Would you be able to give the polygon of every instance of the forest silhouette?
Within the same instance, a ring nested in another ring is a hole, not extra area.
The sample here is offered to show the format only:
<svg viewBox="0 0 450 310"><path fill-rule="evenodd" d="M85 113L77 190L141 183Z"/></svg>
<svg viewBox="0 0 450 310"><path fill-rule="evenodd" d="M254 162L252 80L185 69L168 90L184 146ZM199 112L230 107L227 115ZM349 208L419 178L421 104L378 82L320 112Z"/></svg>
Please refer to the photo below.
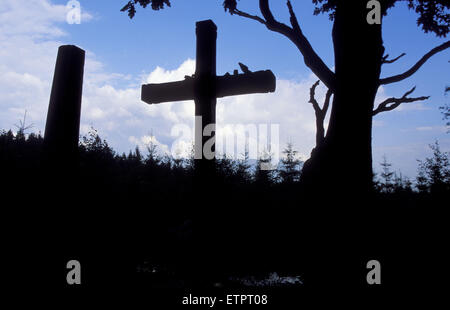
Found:
<svg viewBox="0 0 450 310"><path fill-rule="evenodd" d="M155 145L150 143L144 152L137 148L127 154L118 154L94 130L80 139L76 172L66 170L63 158L58 180L51 180L56 175L46 171L42 136L33 133L25 135L23 126L17 133L2 131L0 135L0 159L3 192L21 203L20 212L28 215L21 224L35 232L24 243L40 240L39 247L48 246L51 253L57 252L60 257L48 256L48 264L76 255L89 262L88 268L95 269L85 280L90 285L104 285L104 278L112 277L109 268L114 268L114 278L136 285L143 284L152 287L207 287L218 281L226 282L231 276L262 275L274 271L292 275L300 275L310 284L324 285L332 277L341 277L350 283L363 284L361 259L374 253L397 267L394 262L401 263L401 270L396 272L396 280L408 274L408 267L425 257L429 260L434 251L432 238L440 227L430 228L426 221L435 221L444 210L443 199L447 199L450 191L450 167L447 153L440 151L438 142L432 145L433 156L418 163L418 175L414 183L394 172L386 158L381 164L381 173L375 176L374 192L358 206L345 205L333 206L333 197L321 197L320 204L301 186L301 165L293 145L288 144L277 170L260 170L246 160L235 160L224 157L217 159L217 175L215 196L198 197L193 184L193 158L176 158L160 155ZM333 270L329 260L339 262L343 269ZM59 233L64 233L64 242L59 239ZM430 250L417 253L418 248ZM404 263L407 257L414 263ZM154 274L147 270L158 270Z"/></svg>

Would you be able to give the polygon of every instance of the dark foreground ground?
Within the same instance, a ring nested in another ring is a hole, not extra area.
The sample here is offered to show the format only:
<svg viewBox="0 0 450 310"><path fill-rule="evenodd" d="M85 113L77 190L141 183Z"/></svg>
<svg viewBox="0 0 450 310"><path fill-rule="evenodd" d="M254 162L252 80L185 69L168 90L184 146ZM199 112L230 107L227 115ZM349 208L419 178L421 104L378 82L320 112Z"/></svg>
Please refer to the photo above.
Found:
<svg viewBox="0 0 450 310"><path fill-rule="evenodd" d="M180 304L182 297L194 292L200 295L241 294L255 291L287 303L302 301L298 296L308 292L368 292L442 289L441 283L447 271L448 222L445 210L448 206L448 196L412 193L376 194L360 197L349 189L346 193L313 195L302 190L300 184L282 185L255 184L249 185L219 181L208 191L198 187L189 176L173 174L169 178L164 171L123 175L105 166L80 166L73 171L63 165L53 171L46 169L38 158L35 162L19 159L20 166L3 164L2 193L3 235L4 281L9 288L74 296L107 292L109 297L129 291L150 303ZM300 281L290 284L273 283L262 287L247 287L240 279L263 279L275 273L281 277L294 277ZM74 259L81 263L82 285L67 285L67 262ZM369 271L366 265L371 259L381 262L381 286L367 285L366 276Z"/></svg>
<svg viewBox="0 0 450 310"><path fill-rule="evenodd" d="M347 287L369 287L366 281L367 262L376 258L382 265L382 284L384 288L427 287L435 285L446 265L447 221L444 215L445 203L441 197L398 197L384 196L352 198L352 204L346 204L346 197L333 197L319 201L308 200L294 190L291 196L278 197L273 191L252 192L247 196L234 196L232 191L203 200L189 195L174 197L170 201L158 199L158 193L149 191L145 200L130 197L111 199L114 194L103 188L93 190L90 194L75 196L72 191L43 189L38 187L40 191L8 192L14 199L2 204L8 215L3 218L6 222L8 251L3 252L12 262L8 269L13 271L16 284L69 290L74 288L66 284L66 263L75 258L82 264L82 289L129 288L210 289L216 286L235 289L243 286L229 278L252 276L262 277L272 272L285 276L299 276L303 284L298 286L309 288L341 289Z"/></svg>

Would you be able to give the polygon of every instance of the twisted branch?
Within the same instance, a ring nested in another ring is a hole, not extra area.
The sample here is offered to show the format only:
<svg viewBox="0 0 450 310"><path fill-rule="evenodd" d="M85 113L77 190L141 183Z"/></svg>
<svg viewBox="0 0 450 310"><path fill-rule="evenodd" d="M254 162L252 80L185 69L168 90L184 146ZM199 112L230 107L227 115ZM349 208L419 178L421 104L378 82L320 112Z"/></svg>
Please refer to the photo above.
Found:
<svg viewBox="0 0 450 310"><path fill-rule="evenodd" d="M390 60L386 59L389 57L389 54L385 55L382 59L382 64L389 64L393 63L402 57L406 55L406 53L402 53L402 54L395 58Z"/></svg>
<svg viewBox="0 0 450 310"><path fill-rule="evenodd" d="M325 136L324 121L327 112L329 107L331 97L333 93L329 88L327 91L323 107L321 109L315 97L315 91L320 82L320 79L314 83L310 89L310 99L309 101L312 105L314 109L316 118L316 146L319 146L323 141Z"/></svg>
<svg viewBox="0 0 450 310"><path fill-rule="evenodd" d="M305 65L312 70L312 71L329 89L334 90L335 80L335 74L328 67L313 49L310 43L303 33L301 29L296 16L293 10L291 2L288 0L287 5L290 16L291 27L283 23L277 21L274 17L270 9L268 0L259 0L259 7L262 17L244 12L237 9L233 10L233 14L253 20L254 20L266 26L270 30L281 34L287 37L290 41L294 43L303 56Z"/></svg>
<svg viewBox="0 0 450 310"><path fill-rule="evenodd" d="M426 54L413 66L408 70L401 74L386 78L383 78L379 80L380 85L384 85L393 83L401 81L411 76L420 69L421 66L430 58L434 55L450 47L450 41L448 41L436 47L431 50Z"/></svg>
<svg viewBox="0 0 450 310"><path fill-rule="evenodd" d="M426 100L430 98L430 96L424 96L413 98L408 98L408 97L411 93L415 91L416 87L413 87L412 89L408 91L400 98L396 98L392 97L385 100L381 103L378 106L372 113L372 117L378 114L379 113L393 110L399 106L403 103L407 103L411 102L420 101Z"/></svg>

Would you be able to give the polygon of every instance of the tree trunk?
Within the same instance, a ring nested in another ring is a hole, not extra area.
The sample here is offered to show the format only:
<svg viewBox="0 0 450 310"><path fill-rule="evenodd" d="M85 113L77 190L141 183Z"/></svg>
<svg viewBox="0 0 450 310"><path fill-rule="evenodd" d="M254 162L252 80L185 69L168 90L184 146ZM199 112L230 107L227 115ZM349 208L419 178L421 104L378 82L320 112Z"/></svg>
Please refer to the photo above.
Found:
<svg viewBox="0 0 450 310"><path fill-rule="evenodd" d="M316 146L320 146L322 143L324 139L325 135L324 123L324 119L325 113L320 113L323 111L316 111L315 115L316 119Z"/></svg>
<svg viewBox="0 0 450 310"><path fill-rule="evenodd" d="M372 149L371 145L372 125L372 111L377 90L381 67L381 62L384 51L381 32L381 25L369 25L365 18L370 10L366 8L366 1L340 1L336 10L332 35L334 44L336 83L329 125L325 139L322 144L313 151L309 160L305 163L303 173L303 182L310 190L323 192L325 190L343 194L347 192L362 194L372 189Z"/></svg>

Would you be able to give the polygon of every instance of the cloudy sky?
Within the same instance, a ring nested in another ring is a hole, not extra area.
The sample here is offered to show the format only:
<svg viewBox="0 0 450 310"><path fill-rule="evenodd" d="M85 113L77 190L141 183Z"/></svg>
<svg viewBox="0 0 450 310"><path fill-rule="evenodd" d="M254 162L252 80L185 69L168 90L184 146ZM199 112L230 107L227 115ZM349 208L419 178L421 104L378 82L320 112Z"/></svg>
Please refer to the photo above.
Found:
<svg viewBox="0 0 450 310"><path fill-rule="evenodd" d="M180 80L195 71L195 21L212 18L218 27L217 54L217 73L222 74L238 68L237 62L243 62L252 70L272 69L277 78L277 89L274 94L231 97L218 100L217 119L219 133L230 133L239 125L279 125L279 137L281 148L290 140L303 158L307 158L314 144L315 124L313 109L309 103L309 88L318 79L307 69L295 47L285 37L268 31L258 23L224 13L220 0L173 1L173 7L162 11L140 10L132 21L120 9L127 0L81 0L81 24L67 24L67 1L55 0L0 0L0 129L14 129L27 110L27 124L33 124L32 132L44 132L53 72L58 46L72 43L87 51L83 95L81 133L86 134L92 126L117 152L127 152L138 144L142 149L152 138L162 151L189 148L190 138L180 134L193 126L194 105L192 101L171 103L150 106L140 101L140 84ZM398 97L417 84L415 96L432 95L428 101L405 105L394 111L375 116L373 137L374 153L374 166L377 171L384 154L396 169L410 177L416 176L417 160L430 155L428 145L438 139L444 151L450 151L450 136L447 132L438 107L450 100L444 93L445 86L450 83L449 66L450 53L446 51L435 56L414 76L400 83L380 89L377 101L394 96ZM429 50L445 41L424 33L415 26L415 14L399 4L384 21L384 41L388 53L394 57L406 51L406 56L394 64L386 65L382 75L386 76L405 71ZM329 66L334 67L331 37L331 23L326 16L312 16L312 1L292 1L305 33L318 53ZM273 10L281 21L289 22L284 1L274 1ZM256 13L256 1L241 1L241 9ZM325 90L319 87L317 96L320 103L323 99Z"/></svg>

